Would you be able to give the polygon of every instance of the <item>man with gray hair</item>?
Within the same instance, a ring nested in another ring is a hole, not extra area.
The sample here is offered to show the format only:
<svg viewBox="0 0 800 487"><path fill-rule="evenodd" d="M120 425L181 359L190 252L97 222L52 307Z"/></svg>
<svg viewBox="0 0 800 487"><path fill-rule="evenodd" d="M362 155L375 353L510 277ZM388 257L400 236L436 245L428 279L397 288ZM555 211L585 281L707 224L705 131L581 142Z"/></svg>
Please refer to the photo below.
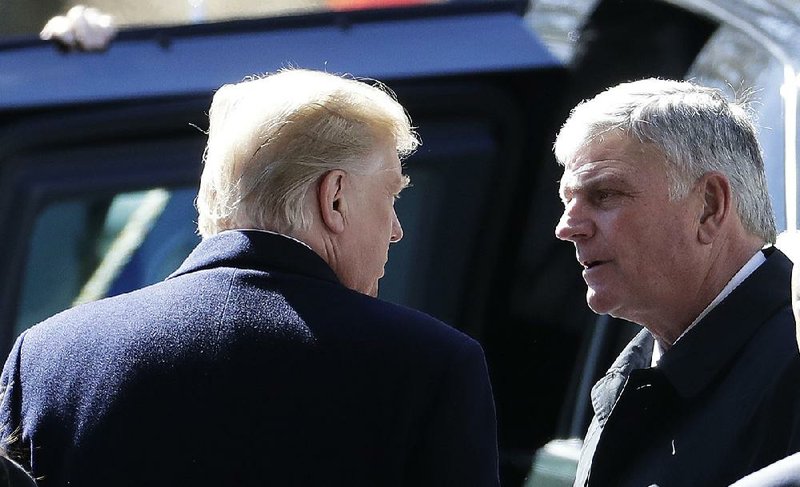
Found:
<svg viewBox="0 0 800 487"><path fill-rule="evenodd" d="M727 101L720 92L689 82L649 79L615 86L574 108L555 141L555 154L564 171L559 190L565 209L556 229L557 238L573 242L587 288L587 303L595 312L629 320L644 327L592 390L593 419L586 436L575 486L723 486L800 449L800 365L788 292L792 263L774 246L775 229L761 153L753 124L743 106Z"/></svg>
<svg viewBox="0 0 800 487"><path fill-rule="evenodd" d="M420 143L402 106L383 87L325 73L297 69L222 87L214 96L197 206L202 240L179 269L160 284L67 310L24 332L16 342L3 370L0 421L11 452L39 479L40 487L69 485L92 486L257 486L498 485L495 413L484 353L477 342L430 316L375 299L390 245L404 236L393 203L408 182L399 161Z"/></svg>

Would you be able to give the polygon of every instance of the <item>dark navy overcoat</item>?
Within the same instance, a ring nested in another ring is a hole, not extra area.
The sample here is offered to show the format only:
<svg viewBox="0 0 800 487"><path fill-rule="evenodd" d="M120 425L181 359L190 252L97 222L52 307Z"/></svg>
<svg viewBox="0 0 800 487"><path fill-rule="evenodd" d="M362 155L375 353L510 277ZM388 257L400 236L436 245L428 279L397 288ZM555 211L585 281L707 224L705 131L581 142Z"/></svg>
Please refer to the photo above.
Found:
<svg viewBox="0 0 800 487"><path fill-rule="evenodd" d="M1 375L5 393L0 410L4 436L17 440L10 445L43 486L270 486L377 486L388 485L486 486L498 484L495 412L484 354L479 344L462 333L422 313L345 289L328 265L310 249L288 237L257 231L228 231L202 241L182 266L164 282L127 294L72 308L26 331L17 340Z"/></svg>

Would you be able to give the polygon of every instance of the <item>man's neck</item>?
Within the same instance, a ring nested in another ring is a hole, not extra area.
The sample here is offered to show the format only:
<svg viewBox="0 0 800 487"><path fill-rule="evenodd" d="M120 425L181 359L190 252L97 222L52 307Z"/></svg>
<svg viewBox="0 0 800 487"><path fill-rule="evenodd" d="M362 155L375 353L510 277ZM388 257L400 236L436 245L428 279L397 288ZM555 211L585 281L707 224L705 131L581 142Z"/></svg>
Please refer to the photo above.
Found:
<svg viewBox="0 0 800 487"><path fill-rule="evenodd" d="M670 328L669 334L654 334L657 343L661 351L666 351L692 328L700 322L711 310L723 300L760 265L764 262L765 258L758 248L748 250L746 254L741 255L735 259L730 259L733 265L727 266L726 272L717 274L715 278L709 277L703 284L697 293L698 298L693 307L687 307L687 311L680 321L675 321L681 325Z"/></svg>
<svg viewBox="0 0 800 487"><path fill-rule="evenodd" d="M687 280L683 287L683 297L678 299L670 306L665 307L663 314L636 322L648 329L654 336L659 344L666 350L709 310L712 304L735 277L763 246L763 242L757 238L749 235L736 238L722 238L710 246L705 256L700 256L698 261L693 265L694 269L706 269L694 282Z"/></svg>

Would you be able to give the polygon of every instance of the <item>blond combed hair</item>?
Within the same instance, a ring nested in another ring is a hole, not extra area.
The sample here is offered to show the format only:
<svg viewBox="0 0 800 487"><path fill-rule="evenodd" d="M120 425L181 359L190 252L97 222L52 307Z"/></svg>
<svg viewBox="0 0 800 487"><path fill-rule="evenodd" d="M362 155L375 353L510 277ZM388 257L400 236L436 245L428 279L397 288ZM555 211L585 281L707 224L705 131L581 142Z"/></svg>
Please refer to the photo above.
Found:
<svg viewBox="0 0 800 487"><path fill-rule="evenodd" d="M308 229L312 217L304 204L307 192L323 174L334 169L363 174L377 168L369 156L379 143L392 142L401 158L411 154L420 143L407 114L389 89L375 81L369 83L349 77L302 69L290 69L221 87L214 96L209 114L208 140L204 156L204 167L197 201L199 233L205 238L224 230L248 228L273 230L289 234L299 229Z"/></svg>

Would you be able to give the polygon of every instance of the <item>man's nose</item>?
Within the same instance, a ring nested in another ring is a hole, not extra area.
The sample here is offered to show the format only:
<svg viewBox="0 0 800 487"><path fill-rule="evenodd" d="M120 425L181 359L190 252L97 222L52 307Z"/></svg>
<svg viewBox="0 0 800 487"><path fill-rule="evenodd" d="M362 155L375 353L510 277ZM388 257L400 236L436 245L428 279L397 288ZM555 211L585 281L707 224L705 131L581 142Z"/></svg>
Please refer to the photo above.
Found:
<svg viewBox="0 0 800 487"><path fill-rule="evenodd" d="M390 243L395 243L401 240L403 236L403 230L396 213L393 213L392 232L390 238Z"/></svg>
<svg viewBox="0 0 800 487"><path fill-rule="evenodd" d="M555 229L555 234L558 239L574 242L578 240L591 237L594 231L594 225L590 218L583 211L579 202L573 200L565 205L564 211Z"/></svg>

